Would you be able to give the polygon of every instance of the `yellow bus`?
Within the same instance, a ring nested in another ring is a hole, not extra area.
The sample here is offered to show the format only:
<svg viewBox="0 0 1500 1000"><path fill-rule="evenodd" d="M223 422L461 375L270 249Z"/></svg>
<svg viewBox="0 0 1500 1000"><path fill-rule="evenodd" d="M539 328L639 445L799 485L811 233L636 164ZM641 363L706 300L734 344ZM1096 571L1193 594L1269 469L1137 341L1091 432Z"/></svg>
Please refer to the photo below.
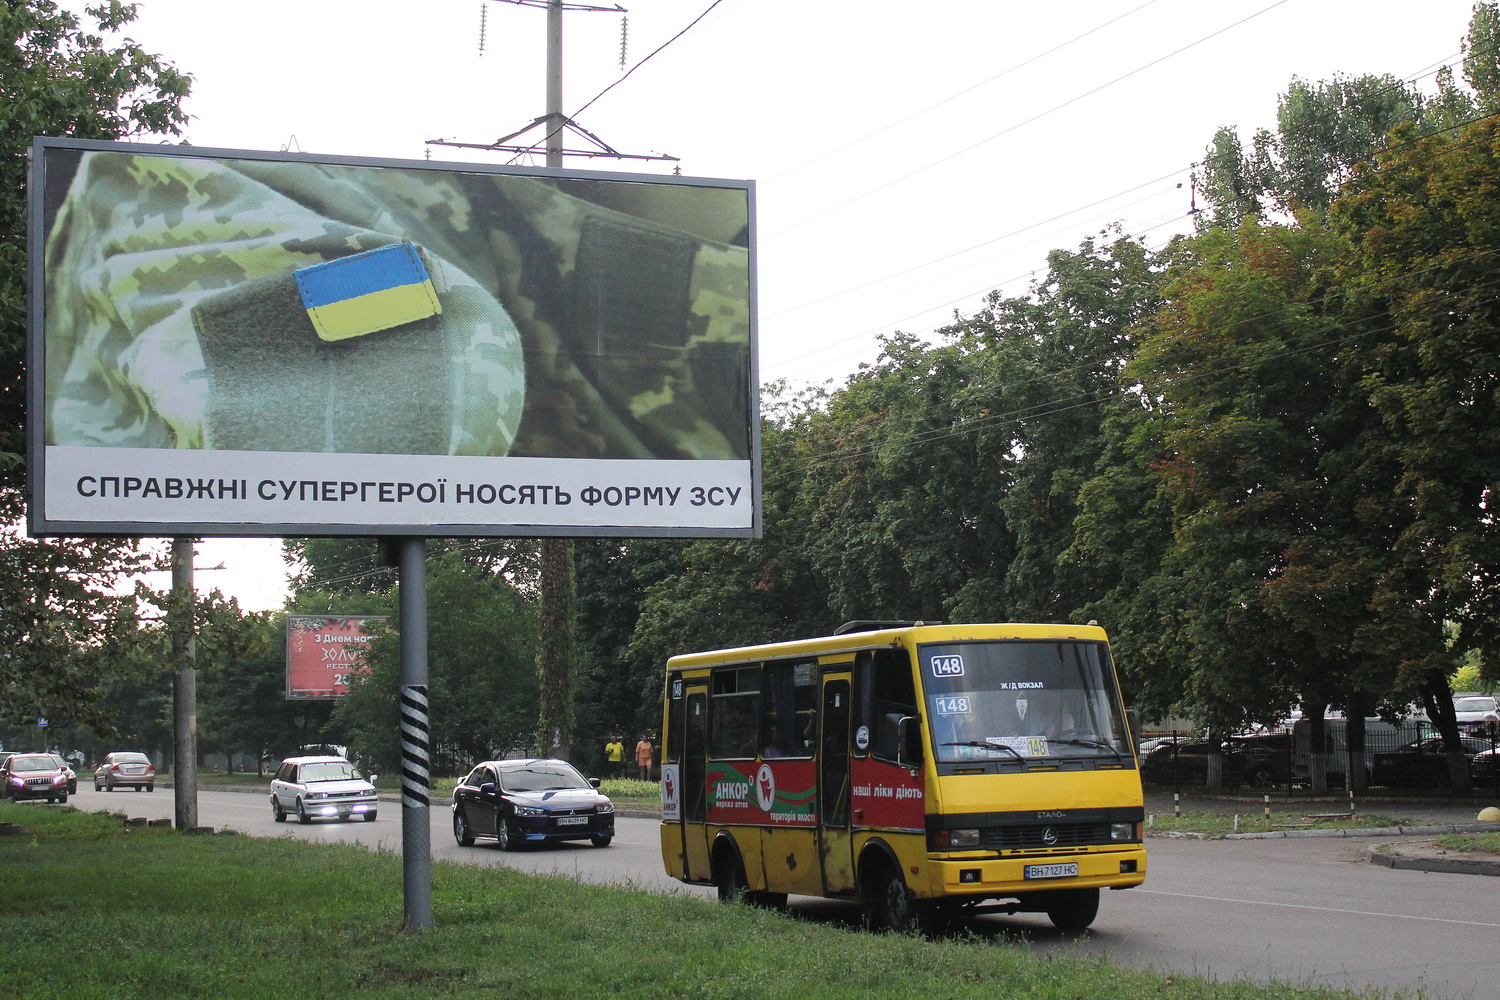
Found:
<svg viewBox="0 0 1500 1000"><path fill-rule="evenodd" d="M1096 918L1100 891L1141 885L1146 873L1143 796L1136 757L1104 629L1093 625L995 624L946 625L915 622L852 622L827 637L673 656L666 666L663 731L661 851L667 873L687 883L717 886L719 899L780 906L789 894L859 900L871 927L899 929L980 913L1040 912L1062 929L1084 929Z"/></svg>

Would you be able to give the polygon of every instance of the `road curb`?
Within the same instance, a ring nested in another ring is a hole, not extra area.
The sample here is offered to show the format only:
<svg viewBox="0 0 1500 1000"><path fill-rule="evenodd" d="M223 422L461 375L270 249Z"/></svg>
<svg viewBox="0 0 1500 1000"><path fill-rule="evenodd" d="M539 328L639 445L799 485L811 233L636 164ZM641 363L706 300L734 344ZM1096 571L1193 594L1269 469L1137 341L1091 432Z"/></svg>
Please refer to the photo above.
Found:
<svg viewBox="0 0 1500 1000"><path fill-rule="evenodd" d="M1455 833L1496 832L1496 825L1492 823L1468 823L1462 824L1410 827L1339 828L1236 833L1226 835L1224 839L1235 840L1299 838L1365 838L1374 837L1435 836Z"/></svg>
<svg viewBox="0 0 1500 1000"><path fill-rule="evenodd" d="M1440 857L1429 855L1404 855L1388 851L1379 846L1373 846L1368 849L1370 863L1398 870L1413 870L1440 873L1469 874L1500 877L1500 861L1494 860L1451 857Z"/></svg>

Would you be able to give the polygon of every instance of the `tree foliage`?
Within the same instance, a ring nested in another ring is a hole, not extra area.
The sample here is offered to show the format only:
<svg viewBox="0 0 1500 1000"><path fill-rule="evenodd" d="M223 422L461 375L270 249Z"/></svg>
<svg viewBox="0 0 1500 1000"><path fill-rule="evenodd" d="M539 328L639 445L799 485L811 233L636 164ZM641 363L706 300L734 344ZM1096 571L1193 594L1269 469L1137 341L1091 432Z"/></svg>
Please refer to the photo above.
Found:
<svg viewBox="0 0 1500 1000"><path fill-rule="evenodd" d="M7 645L7 667L0 675L0 710L9 716L52 715L108 729L109 715L99 703L111 682L138 681L162 666L139 651L142 614L132 595L117 594L119 580L156 563L130 539L35 540L14 528L23 516L26 356L26 203L27 155L35 135L111 139L148 134L173 136L187 120L180 103L189 91L189 78L130 40L113 37L135 17L134 5L111 2L89 6L83 18L44 0L12 0L0 6L0 374L0 523L0 628Z"/></svg>
<svg viewBox="0 0 1500 1000"><path fill-rule="evenodd" d="M535 657L536 617L535 607L502 577L483 573L452 552L428 560L428 686L431 756L435 773L454 773L475 760L533 750L539 691ZM397 696L400 681L399 590L387 595L366 595L360 613L387 614L391 625L369 644L368 671L355 676L348 695L335 707L329 733L355 748L367 765L385 772L400 768ZM341 600L340 608L354 606Z"/></svg>

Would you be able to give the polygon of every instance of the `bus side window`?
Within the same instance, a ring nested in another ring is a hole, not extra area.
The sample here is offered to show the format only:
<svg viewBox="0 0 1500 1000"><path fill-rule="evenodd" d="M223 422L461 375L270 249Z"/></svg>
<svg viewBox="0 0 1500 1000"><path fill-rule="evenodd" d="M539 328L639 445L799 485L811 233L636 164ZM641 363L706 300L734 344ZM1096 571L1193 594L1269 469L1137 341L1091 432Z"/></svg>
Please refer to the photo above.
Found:
<svg viewBox="0 0 1500 1000"><path fill-rule="evenodd" d="M809 731L809 723L815 719L817 698L817 671L815 662L800 663L770 663L765 666L763 701L765 709L761 724L760 755L763 759L809 757L813 753L812 735Z"/></svg>
<svg viewBox="0 0 1500 1000"><path fill-rule="evenodd" d="M760 670L758 666L716 670L712 676L709 728L709 757L715 759L754 758L757 754L757 738L760 695Z"/></svg>
<svg viewBox="0 0 1500 1000"><path fill-rule="evenodd" d="M868 663L869 681L863 692L866 696L860 706L862 717L860 724L869 726L872 733L872 752L877 759L910 764L920 760L920 752L914 752L913 746L902 747L903 730L914 735L919 728L909 722L904 728L901 720L919 715L915 687L909 657L904 649L876 650ZM920 744L920 740L907 735L908 743Z"/></svg>

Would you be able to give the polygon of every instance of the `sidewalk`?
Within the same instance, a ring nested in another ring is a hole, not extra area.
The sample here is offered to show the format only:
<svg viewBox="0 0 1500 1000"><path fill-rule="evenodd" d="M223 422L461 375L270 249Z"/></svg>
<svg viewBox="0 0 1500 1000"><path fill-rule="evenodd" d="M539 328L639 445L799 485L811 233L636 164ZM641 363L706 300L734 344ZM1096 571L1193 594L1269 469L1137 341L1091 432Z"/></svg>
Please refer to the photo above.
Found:
<svg viewBox="0 0 1500 1000"><path fill-rule="evenodd" d="M1494 802L1481 798L1458 801L1355 797L1354 808L1359 814L1386 816L1398 821L1396 825L1383 827L1317 829L1235 833L1227 835L1227 840L1248 840L1309 837L1374 839L1380 842L1367 848L1370 862L1393 869L1500 876L1500 856L1468 856L1437 846L1432 837L1452 833L1500 833L1500 823L1478 821L1478 811ZM1170 816L1176 806L1184 812L1206 812L1243 815L1249 824L1264 814L1266 796L1208 795L1200 789L1182 792L1176 801L1170 792L1154 791L1146 794L1146 813ZM1269 803L1274 816L1348 812L1350 801L1347 796L1289 796L1272 794Z"/></svg>

